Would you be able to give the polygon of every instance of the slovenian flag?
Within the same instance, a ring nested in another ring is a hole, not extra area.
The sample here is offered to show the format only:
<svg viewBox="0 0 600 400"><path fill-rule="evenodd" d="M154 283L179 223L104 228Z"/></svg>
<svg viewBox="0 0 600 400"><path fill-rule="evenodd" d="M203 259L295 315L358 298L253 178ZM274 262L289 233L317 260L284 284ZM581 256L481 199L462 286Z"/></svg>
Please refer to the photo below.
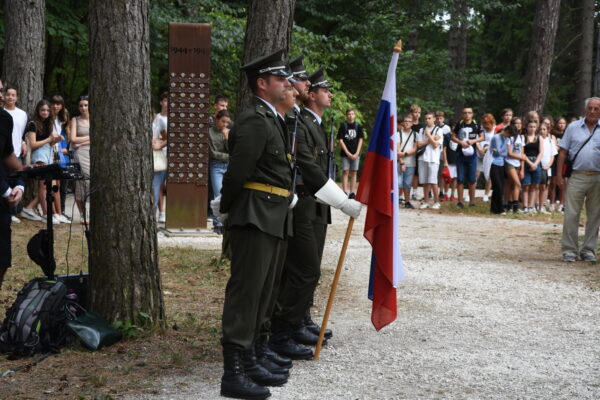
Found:
<svg viewBox="0 0 600 400"><path fill-rule="evenodd" d="M372 254L369 287L369 297L372 301L372 312L371 319L375 329L379 330L395 320L397 316L396 289L398 282L404 278L404 274L399 245L399 201L397 163L397 147L398 139L396 115L396 81L395 77L398 58L398 53L394 51L388 70L386 82L375 123L357 193L356 200L368 206L364 231L364 236L372 245Z"/></svg>

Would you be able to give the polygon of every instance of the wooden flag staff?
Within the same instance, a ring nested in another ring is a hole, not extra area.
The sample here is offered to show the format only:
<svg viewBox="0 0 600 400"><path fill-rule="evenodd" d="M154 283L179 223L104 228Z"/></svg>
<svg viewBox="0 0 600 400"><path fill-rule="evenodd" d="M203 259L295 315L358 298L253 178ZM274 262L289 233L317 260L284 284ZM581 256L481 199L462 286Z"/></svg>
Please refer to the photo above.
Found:
<svg viewBox="0 0 600 400"><path fill-rule="evenodd" d="M321 349L330 312L332 307L341 273L342 267L344 263L346 253L353 226L355 219L350 217L348 224L343 245L338 262L327 305L321 326L321 329L315 351L314 360L318 360Z"/></svg>

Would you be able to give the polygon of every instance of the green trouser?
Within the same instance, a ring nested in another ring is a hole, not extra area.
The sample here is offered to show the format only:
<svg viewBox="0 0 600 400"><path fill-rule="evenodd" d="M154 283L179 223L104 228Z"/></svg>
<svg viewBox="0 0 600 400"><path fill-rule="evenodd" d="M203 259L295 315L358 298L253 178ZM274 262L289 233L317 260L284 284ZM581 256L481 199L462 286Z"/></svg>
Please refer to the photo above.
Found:
<svg viewBox="0 0 600 400"><path fill-rule="evenodd" d="M298 203L294 209L294 236L288 239L287 252L285 262L283 279L281 283L277 304L276 318L283 320L293 326L298 325L302 320L306 312L312 304L314 292L317 286L320 276L320 266L323 250L327 224L315 223L315 199L309 196L299 198Z"/></svg>
<svg viewBox="0 0 600 400"><path fill-rule="evenodd" d="M268 309L277 269L280 264L281 246L284 240L263 232L251 225L246 226L235 226L230 229L231 265L231 276L226 287L222 321L223 336L221 342L224 347L235 348L242 350L249 350L257 336Z"/></svg>
<svg viewBox="0 0 600 400"><path fill-rule="evenodd" d="M277 303L278 296L280 292L284 271L284 264L286 256L288 240L282 242L280 249L275 275L273 287L269 301L269 304L261 328L261 332L268 334L271 330L271 322Z"/></svg>
<svg viewBox="0 0 600 400"><path fill-rule="evenodd" d="M566 194L566 203L564 215L561 248L563 255L571 255L575 256L585 254L596 255L596 251L598 238L598 232L600 225L600 174L589 175L574 170L572 175L569 179ZM580 248L578 244L579 220L584 202L586 209L586 221L584 241Z"/></svg>

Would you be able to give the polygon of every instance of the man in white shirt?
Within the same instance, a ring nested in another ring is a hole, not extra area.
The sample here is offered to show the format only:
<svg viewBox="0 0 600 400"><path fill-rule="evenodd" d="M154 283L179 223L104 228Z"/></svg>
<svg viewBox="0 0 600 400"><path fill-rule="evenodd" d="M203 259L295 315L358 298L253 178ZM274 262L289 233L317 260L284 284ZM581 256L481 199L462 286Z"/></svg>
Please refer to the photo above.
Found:
<svg viewBox="0 0 600 400"><path fill-rule="evenodd" d="M436 209L440 209L439 198L438 173L439 168L441 151L443 144L443 136L439 127L435 125L435 115L432 111L425 114L425 126L421 131L419 137L418 147L425 147L425 151L418 161L418 166L419 181L424 187L424 199L420 208L424 209L429 207L430 197L430 192L433 191L434 202L431 208Z"/></svg>
<svg viewBox="0 0 600 400"><path fill-rule="evenodd" d="M26 151L26 146L23 137L27 123L27 116L26 112L16 106L16 102L18 101L18 95L17 90L13 87L10 86L6 88L4 97L5 101L4 108L11 116L13 120L13 124L12 139L14 152L17 158L24 156Z"/></svg>

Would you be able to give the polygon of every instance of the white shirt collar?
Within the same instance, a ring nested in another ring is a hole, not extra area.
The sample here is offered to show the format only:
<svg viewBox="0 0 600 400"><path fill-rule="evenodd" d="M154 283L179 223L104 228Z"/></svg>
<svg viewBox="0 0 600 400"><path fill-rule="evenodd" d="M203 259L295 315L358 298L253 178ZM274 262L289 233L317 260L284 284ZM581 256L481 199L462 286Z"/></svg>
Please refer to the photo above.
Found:
<svg viewBox="0 0 600 400"><path fill-rule="evenodd" d="M322 123L322 118L319 116L313 111L309 108L306 107L305 110L309 111L316 119L319 125Z"/></svg>
<svg viewBox="0 0 600 400"><path fill-rule="evenodd" d="M294 104L295 111L296 110L299 114L301 111L301 110L298 104Z"/></svg>

